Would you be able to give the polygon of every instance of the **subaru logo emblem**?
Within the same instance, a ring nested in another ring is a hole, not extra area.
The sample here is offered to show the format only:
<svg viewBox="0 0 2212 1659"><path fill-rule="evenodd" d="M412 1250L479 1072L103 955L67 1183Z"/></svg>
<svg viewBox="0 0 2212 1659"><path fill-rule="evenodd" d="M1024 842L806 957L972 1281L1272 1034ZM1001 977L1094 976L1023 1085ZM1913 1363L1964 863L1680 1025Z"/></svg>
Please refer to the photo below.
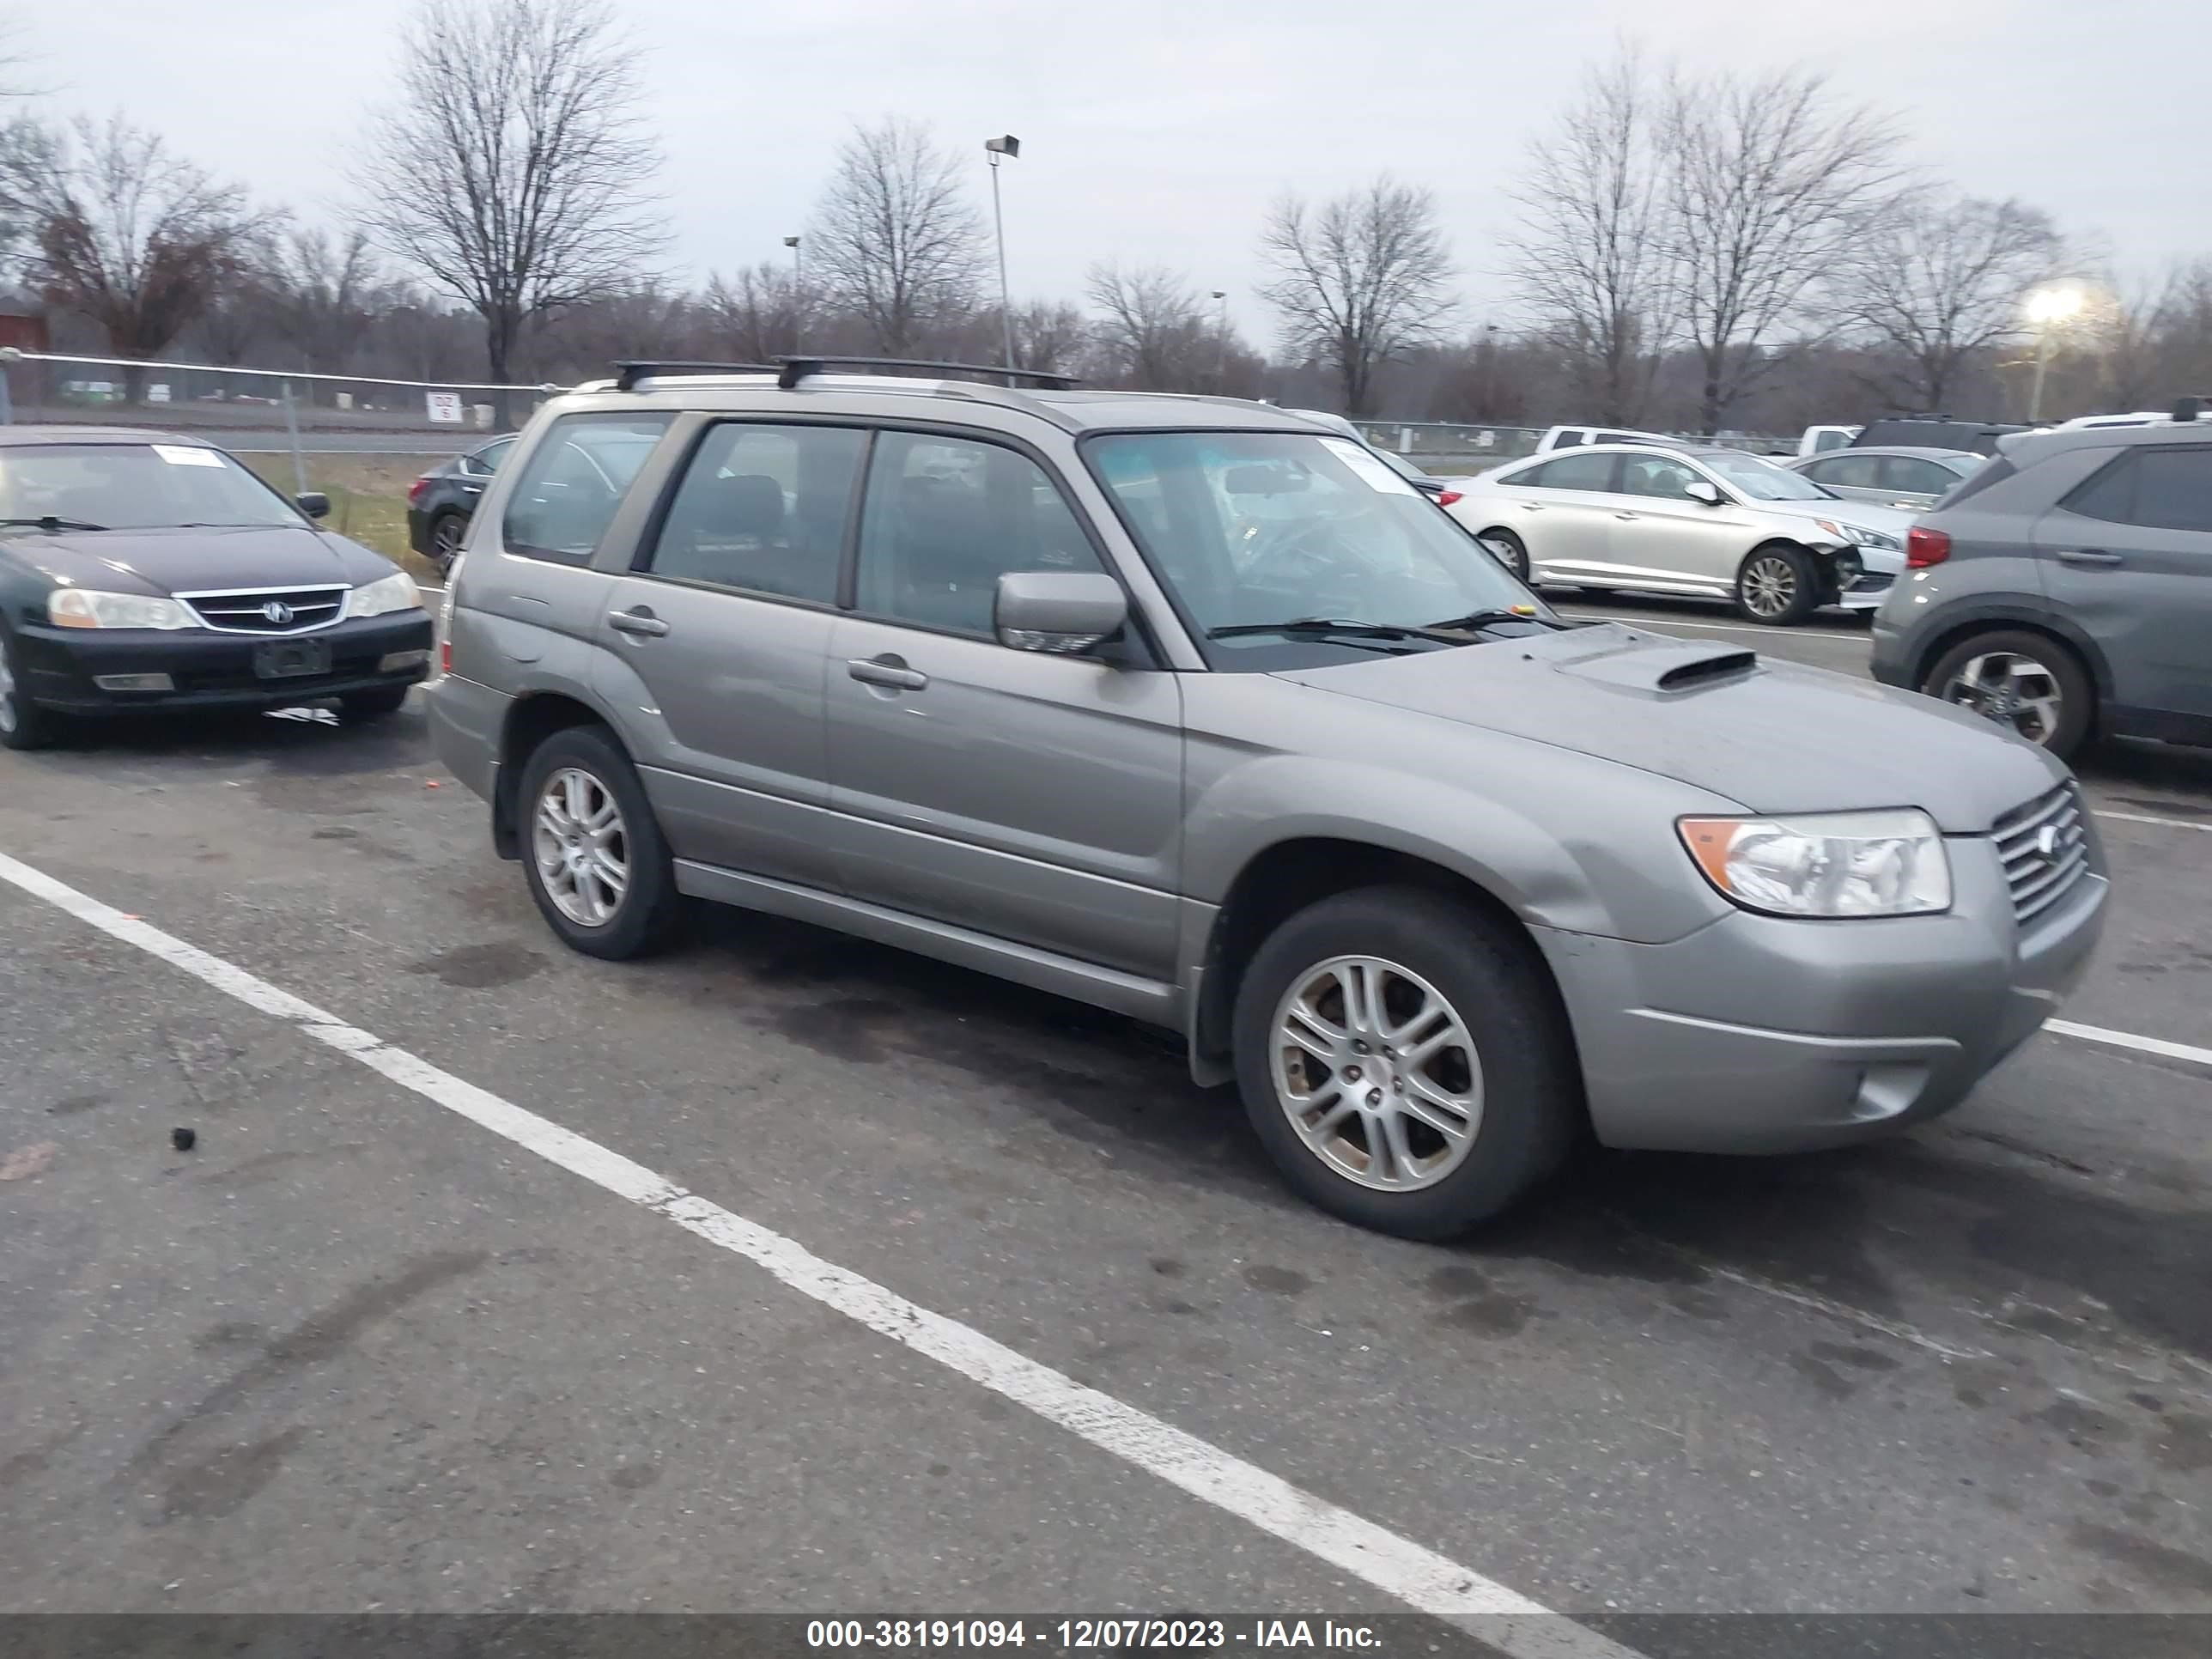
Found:
<svg viewBox="0 0 2212 1659"><path fill-rule="evenodd" d="M291 607L280 601L272 599L260 606L260 613L271 625L281 626L292 623L295 614Z"/></svg>
<svg viewBox="0 0 2212 1659"><path fill-rule="evenodd" d="M2034 850L2046 862L2055 861L2059 849L2059 832L2054 825L2045 824L2039 830L2034 841Z"/></svg>

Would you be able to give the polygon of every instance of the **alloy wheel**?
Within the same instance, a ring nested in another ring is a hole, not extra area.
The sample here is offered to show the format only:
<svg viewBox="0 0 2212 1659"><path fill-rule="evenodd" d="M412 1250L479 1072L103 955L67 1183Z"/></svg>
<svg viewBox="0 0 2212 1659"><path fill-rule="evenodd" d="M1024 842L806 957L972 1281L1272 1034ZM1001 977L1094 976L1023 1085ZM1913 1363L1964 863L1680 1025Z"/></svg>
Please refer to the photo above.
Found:
<svg viewBox="0 0 2212 1659"><path fill-rule="evenodd" d="M1760 619L1771 620L1788 614L1796 599L1799 576L1789 561L1776 554L1765 554L1752 559L1745 567L1741 579L1742 599L1745 608Z"/></svg>
<svg viewBox="0 0 2212 1659"><path fill-rule="evenodd" d="M603 781L580 768L567 767L550 774L540 793L532 822L532 854L544 890L563 916L582 927L597 927L606 926L618 913L629 887L628 833L617 799Z"/></svg>
<svg viewBox="0 0 2212 1659"><path fill-rule="evenodd" d="M449 514L438 520L432 532L432 556L441 569L448 568L459 555L466 531L466 523L453 514Z"/></svg>
<svg viewBox="0 0 2212 1659"><path fill-rule="evenodd" d="M1399 964L1372 956L1348 956L1321 962L1295 979L1275 1008L1271 1073L1278 1104L1306 1147L1334 1172L1364 1187L1407 1193L1435 1185L1464 1164L1481 1128L1484 1089L1480 1060L1465 1022L1433 985Z"/></svg>
<svg viewBox="0 0 2212 1659"><path fill-rule="evenodd" d="M2031 742L2046 745L2059 729L2063 702L2060 683L2051 668L2032 657L2007 651L1992 651L1969 658L1939 690L1943 700L1971 709L1996 722L2008 726Z"/></svg>

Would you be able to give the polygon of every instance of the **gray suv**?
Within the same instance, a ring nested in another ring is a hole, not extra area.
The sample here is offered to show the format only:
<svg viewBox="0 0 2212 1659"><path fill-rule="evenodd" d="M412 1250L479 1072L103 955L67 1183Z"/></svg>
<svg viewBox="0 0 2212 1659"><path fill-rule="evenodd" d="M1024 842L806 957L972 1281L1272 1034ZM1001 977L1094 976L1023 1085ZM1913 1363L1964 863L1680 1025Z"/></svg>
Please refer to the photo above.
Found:
<svg viewBox="0 0 2212 1659"><path fill-rule="evenodd" d="M2136 736L2212 746L2212 421L2152 426L2049 430L2006 438L1998 454L1909 530L1906 577L1893 587L1874 622L1872 668L1877 680L1921 690L1996 720L2062 757L2096 735Z"/></svg>
<svg viewBox="0 0 2212 1659"><path fill-rule="evenodd" d="M698 899L811 921L1091 1002L1179 1032L1200 1084L1237 1083L1259 1138L1302 1193L1357 1223L1411 1237L1444 1237L1499 1211L1542 1177L1584 1132L1614 1146L1766 1152L1841 1144L1941 1113L2039 1025L2084 968L2107 902L2103 854L2068 772L2053 757L1958 710L1721 647L1561 620L1364 447L1264 405L829 372L811 360L760 374L641 366L548 404L488 493L447 596L448 670L429 695L441 757L489 804L495 848L518 860L547 925L580 952L628 958L666 942Z"/></svg>

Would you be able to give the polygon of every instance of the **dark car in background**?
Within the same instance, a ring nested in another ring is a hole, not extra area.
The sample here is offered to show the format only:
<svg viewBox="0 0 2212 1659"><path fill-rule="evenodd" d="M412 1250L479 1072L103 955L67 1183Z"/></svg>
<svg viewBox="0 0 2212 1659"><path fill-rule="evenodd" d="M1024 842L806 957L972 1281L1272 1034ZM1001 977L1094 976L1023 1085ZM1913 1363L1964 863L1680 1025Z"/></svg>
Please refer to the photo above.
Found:
<svg viewBox="0 0 2212 1659"><path fill-rule="evenodd" d="M478 497L511 452L516 435L508 434L471 452L451 458L418 477L410 488L406 512L410 547L446 573L460 550Z"/></svg>
<svg viewBox="0 0 2212 1659"><path fill-rule="evenodd" d="M1848 447L1856 448L1902 447L1966 451L1985 456L1996 454L2000 439L2031 429L2022 425L1953 419L1946 415L1881 417L1863 426Z"/></svg>
<svg viewBox="0 0 2212 1659"><path fill-rule="evenodd" d="M2096 735L2130 736L2212 746L2212 422L2039 431L2007 439L1999 453L1909 529L1906 576L1894 586L1874 622L1871 667L1875 678L1970 708L2063 757Z"/></svg>
<svg viewBox="0 0 2212 1659"><path fill-rule="evenodd" d="M222 451L191 438L123 428L0 427L0 746L33 749L66 735L71 719L136 711L279 707L335 697L350 719L392 714L428 670L434 629L412 580L382 556L318 526L329 504L318 494L289 501Z"/></svg>

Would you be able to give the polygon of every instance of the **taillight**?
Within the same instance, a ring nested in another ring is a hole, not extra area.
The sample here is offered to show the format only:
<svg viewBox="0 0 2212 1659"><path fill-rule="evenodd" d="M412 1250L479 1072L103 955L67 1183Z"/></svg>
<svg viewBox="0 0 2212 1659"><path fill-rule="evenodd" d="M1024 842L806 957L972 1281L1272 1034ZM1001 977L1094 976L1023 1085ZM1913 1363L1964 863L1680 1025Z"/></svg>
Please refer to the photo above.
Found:
<svg viewBox="0 0 2212 1659"><path fill-rule="evenodd" d="M1951 538L1946 532L1917 526L1907 529L1905 562L1908 568L1923 568L1936 565L1947 560L1951 550Z"/></svg>
<svg viewBox="0 0 2212 1659"><path fill-rule="evenodd" d="M1436 498L1437 504L1442 507L1449 507L1462 498L1462 492L1447 489L1439 493Z"/></svg>
<svg viewBox="0 0 2212 1659"><path fill-rule="evenodd" d="M410 487L408 493L408 500L410 506L418 505L422 496L433 483L430 475L425 475L417 478Z"/></svg>
<svg viewBox="0 0 2212 1659"><path fill-rule="evenodd" d="M450 636L441 638L440 650L440 673L449 675L452 672L451 661L452 658L452 648Z"/></svg>

